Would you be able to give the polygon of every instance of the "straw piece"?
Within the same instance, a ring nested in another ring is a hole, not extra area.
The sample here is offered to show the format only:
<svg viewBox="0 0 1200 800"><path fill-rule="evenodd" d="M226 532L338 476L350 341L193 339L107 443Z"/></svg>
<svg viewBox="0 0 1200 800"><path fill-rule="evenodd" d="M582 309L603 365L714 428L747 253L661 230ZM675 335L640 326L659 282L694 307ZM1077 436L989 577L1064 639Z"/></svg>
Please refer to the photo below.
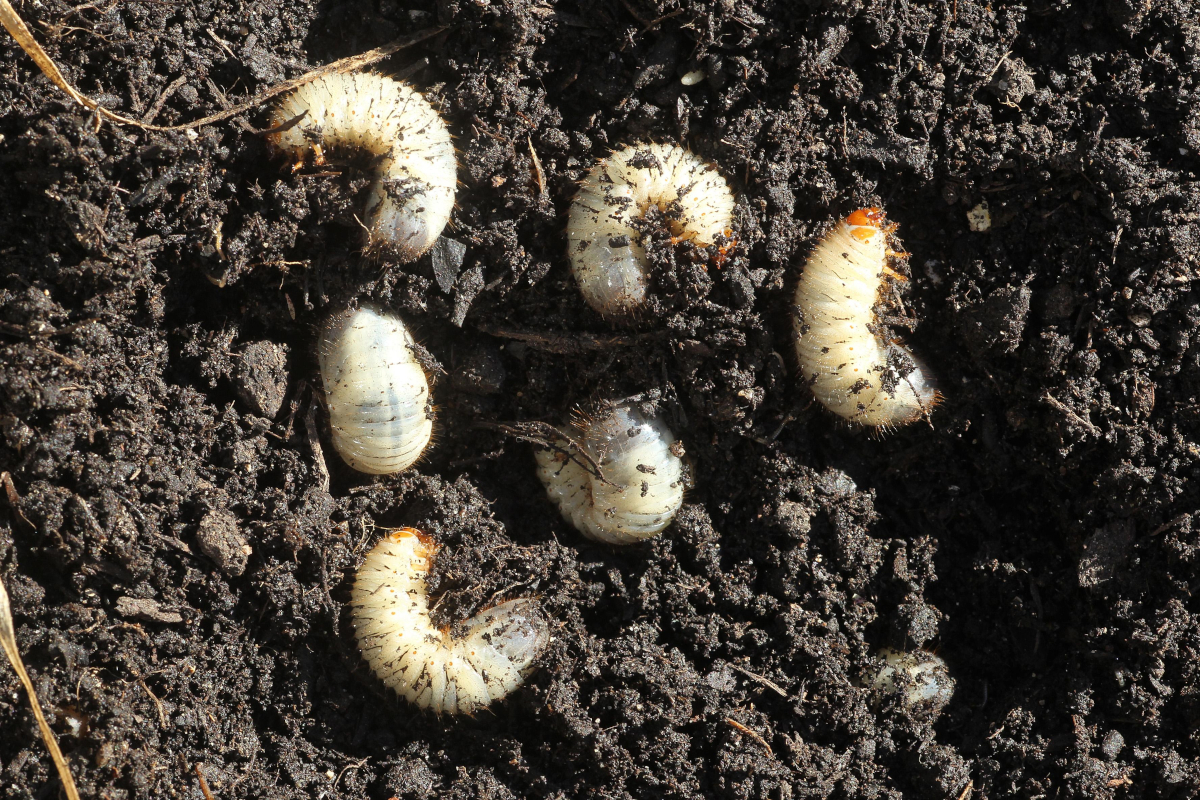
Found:
<svg viewBox="0 0 1200 800"><path fill-rule="evenodd" d="M17 645L9 598L3 582L0 580L0 644L24 687L40 729L42 737L54 761L64 787L68 800L79 800L79 795L69 768L59 748L57 741L44 716L33 685L21 658Z"/></svg>

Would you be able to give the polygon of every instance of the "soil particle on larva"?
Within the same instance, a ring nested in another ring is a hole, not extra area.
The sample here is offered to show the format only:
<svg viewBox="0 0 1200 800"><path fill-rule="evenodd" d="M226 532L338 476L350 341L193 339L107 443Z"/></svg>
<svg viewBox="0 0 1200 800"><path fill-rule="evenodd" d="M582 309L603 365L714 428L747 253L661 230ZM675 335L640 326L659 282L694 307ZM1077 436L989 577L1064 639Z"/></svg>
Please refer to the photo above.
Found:
<svg viewBox="0 0 1200 800"><path fill-rule="evenodd" d="M446 261L425 256L402 268L360 257L371 165L349 163L291 173L266 151L267 107L224 124L162 134L113 127L70 104L11 43L0 51L0 467L0 563L23 654L85 797L197 797L196 764L217 798L418 797L940 798L1187 797L1200 791L1196 482L1200 477L1200 184L1196 12L1186 0L1073 3L562 0L166 4L148 0L84 4L13 3L68 78L112 110L161 124L186 123L312 68L436 25L446 31L377 65L419 88L449 124L461 166ZM878 441L835 422L797 389L789 309L801 265L827 225L861 206L886 206L912 256L900 314L921 324L898 334L936 370L946 400L931 418ZM454 626L503 597L539 595L555 629L540 669L495 712L445 724L390 699L361 662L344 609L355 567L380 532L372 527L418 526L444 546L429 580L437 626ZM652 232L646 247L662 303L619 332L586 309L566 260L565 217L584 171L617 147L640 140L683 145L718 167L736 195L737 244L724 258ZM565 537L511 424L560 422L575 405L653 392L692 461L696 480L669 532L629 551ZM430 356L439 440L416 470L376 480L341 464L324 430L314 343L322 320L354 300L400 313ZM952 667L957 689L934 725L896 703L874 704L864 682L880 646L934 651ZM0 797L54 796L58 786L12 672L1 671ZM287 347L287 388L277 415L261 414L238 393L240 357L257 341ZM198 548L199 524L216 509L231 513L251 550L242 575L227 574ZM970 231L967 212L986 203L989 229Z"/></svg>

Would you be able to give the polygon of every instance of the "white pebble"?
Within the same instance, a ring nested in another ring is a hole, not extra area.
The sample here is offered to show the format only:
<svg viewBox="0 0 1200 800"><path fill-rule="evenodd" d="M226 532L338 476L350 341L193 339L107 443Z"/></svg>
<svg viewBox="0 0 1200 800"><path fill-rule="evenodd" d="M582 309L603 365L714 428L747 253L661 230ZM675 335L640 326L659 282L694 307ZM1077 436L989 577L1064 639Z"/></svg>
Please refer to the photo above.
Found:
<svg viewBox="0 0 1200 800"><path fill-rule="evenodd" d="M572 525L591 539L612 544L628 544L654 537L670 524L681 505L685 486L682 448L661 418L649 418L631 406L608 407L594 418L581 418L563 432L564 438L557 443L559 449L537 449L538 474L551 498Z"/></svg>
<svg viewBox="0 0 1200 800"><path fill-rule="evenodd" d="M889 274L888 226L880 209L859 209L840 222L817 245L806 264L795 294L796 349L803 379L823 406L853 423L885 429L913 421L930 413L940 398L928 369L900 341L877 336L875 307Z"/></svg>
<svg viewBox="0 0 1200 800"><path fill-rule="evenodd" d="M453 638L448 629L434 628L425 579L438 547L416 529L404 528L386 535L366 557L356 576L351 598L356 636L363 657L385 685L418 706L442 714L470 714L509 694L522 683L549 640L549 625L535 600L527 599L512 600L481 612L466 622L463 638Z"/></svg>
<svg viewBox="0 0 1200 800"><path fill-rule="evenodd" d="M329 413L334 447L345 461L356 470L372 474L388 474L408 468L421 456L432 436L432 411L429 388L425 373L413 352L414 341L400 319L393 315L365 307L341 312L330 319L322 331L318 347L318 362Z"/></svg>
<svg viewBox="0 0 1200 800"><path fill-rule="evenodd" d="M369 250L393 252L401 261L413 261L433 245L450 218L455 196L457 167L453 143L448 129L436 110L417 92L408 85L374 73L330 74L297 88L274 108L271 127L281 126L303 114L297 125L269 135L269 144L300 162L311 153L317 165L325 163L326 153L366 154L378 160L377 176L371 188L365 215Z"/></svg>
<svg viewBox="0 0 1200 800"><path fill-rule="evenodd" d="M567 229L573 271L587 304L607 318L628 318L645 305L648 286L647 258L636 223L653 205L663 212L677 240L690 240L703 247L716 243L718 236L730 236L734 199L725 181L716 168L676 145L644 144L624 148L597 164L583 180L569 213Z"/></svg>

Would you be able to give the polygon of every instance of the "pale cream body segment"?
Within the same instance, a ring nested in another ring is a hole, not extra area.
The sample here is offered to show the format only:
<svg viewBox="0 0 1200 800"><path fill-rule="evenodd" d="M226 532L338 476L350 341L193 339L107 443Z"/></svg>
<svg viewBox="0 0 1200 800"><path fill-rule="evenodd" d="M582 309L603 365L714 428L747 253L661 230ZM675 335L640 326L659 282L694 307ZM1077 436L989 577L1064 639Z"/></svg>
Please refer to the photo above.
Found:
<svg viewBox="0 0 1200 800"><path fill-rule="evenodd" d="M406 469L418 460L431 440L433 424L429 385L424 370L413 352L414 340L399 317L370 308L363 307L342 312L332 317L322 331L318 346L318 362L328 410L334 447L348 465L359 471L371 474L388 474Z"/></svg>
<svg viewBox="0 0 1200 800"><path fill-rule="evenodd" d="M644 144L625 147L597 164L583 180L569 212L567 229L572 270L587 304L607 318L629 317L645 304L649 281L647 259L636 222L653 206L664 212L673 236L707 247L729 233L735 199L717 169L682 147L663 144Z"/></svg>
<svg viewBox="0 0 1200 800"><path fill-rule="evenodd" d="M940 398L926 367L899 340L884 340L877 334L875 308L888 271L888 233L879 209L861 209L837 224L815 247L806 264L795 294L796 320L796 351L803 379L823 406L855 424L885 428L913 421L931 411Z"/></svg>
<svg viewBox="0 0 1200 800"><path fill-rule="evenodd" d="M324 163L326 153L366 154L376 158L376 179L371 186L363 220L368 232L368 250L393 253L402 261L413 261L432 246L449 220L454 204L457 166L453 143L448 128L435 109L408 85L374 73L330 74L297 88L275 107L270 121L274 128L300 117L294 126L267 136L272 146L300 162L311 153L318 164Z"/></svg>
<svg viewBox="0 0 1200 800"><path fill-rule="evenodd" d="M465 634L459 639L433 625L425 579L437 550L434 544L417 530L406 528L391 532L367 555L355 578L351 602L355 634L364 658L385 685L414 704L441 714L470 714L509 694L522 683L549 640L549 626L537 603L531 599L517 599L483 611L465 623Z"/></svg>

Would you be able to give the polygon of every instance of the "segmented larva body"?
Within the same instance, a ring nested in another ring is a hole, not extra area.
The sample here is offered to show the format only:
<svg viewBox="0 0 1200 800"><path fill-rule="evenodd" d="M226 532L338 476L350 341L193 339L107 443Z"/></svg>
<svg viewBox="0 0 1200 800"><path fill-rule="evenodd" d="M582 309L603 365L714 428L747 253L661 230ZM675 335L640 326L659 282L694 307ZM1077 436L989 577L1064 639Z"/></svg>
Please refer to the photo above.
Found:
<svg viewBox="0 0 1200 800"><path fill-rule="evenodd" d="M670 524L682 503L684 484L683 448L660 418L649 418L631 406L615 406L595 418L582 419L573 424L558 443L559 449L540 449L535 452L540 477L551 500L557 504L566 519L589 538L612 544L629 544L655 536Z"/></svg>
<svg viewBox="0 0 1200 800"><path fill-rule="evenodd" d="M549 640L549 625L535 600L527 599L512 600L481 612L465 623L465 636L454 639L448 630L433 627L425 579L438 547L416 529L406 528L389 533L369 552L357 574L352 591L353 624L362 655L382 682L412 703L440 714L470 714L509 694L522 683Z"/></svg>
<svg viewBox="0 0 1200 800"><path fill-rule="evenodd" d="M885 647L879 650L878 655L884 662L872 682L872 686L883 693L900 695L903 704L909 708L924 707L935 713L939 712L953 696L955 685L945 661L935 654L922 650L904 652Z"/></svg>
<svg viewBox="0 0 1200 800"><path fill-rule="evenodd" d="M318 347L318 362L329 414L334 447L345 461L356 470L371 474L389 474L405 469L417 461L428 444L432 433L432 411L429 387L424 370L413 352L414 340L400 319L393 315L365 307L344 311L332 317L322 332Z"/></svg>
<svg viewBox="0 0 1200 800"><path fill-rule="evenodd" d="M369 191L365 220L369 249L392 251L401 261L413 261L433 245L450 218L456 190L456 158L450 133L436 110L417 92L408 85L374 73L330 74L302 86L276 105L270 122L274 128L301 117L292 127L268 135L269 144L300 162L311 152L317 164L322 164L327 151L363 152L378 159L377 176Z"/></svg>
<svg viewBox="0 0 1200 800"><path fill-rule="evenodd" d="M879 337L874 307L890 274L888 238L895 226L886 226L884 213L876 207L854 211L821 239L808 259L795 295L796 349L802 375L822 405L853 423L884 428L909 423L929 413L940 399L928 369L899 341Z"/></svg>
<svg viewBox="0 0 1200 800"><path fill-rule="evenodd" d="M629 317L645 304L648 284L648 265L637 222L653 204L667 215L673 236L707 246L716 242L718 236L729 235L735 198L716 168L676 145L644 144L623 148L595 166L583 180L570 209L567 230L573 271L587 304L607 318Z"/></svg>

